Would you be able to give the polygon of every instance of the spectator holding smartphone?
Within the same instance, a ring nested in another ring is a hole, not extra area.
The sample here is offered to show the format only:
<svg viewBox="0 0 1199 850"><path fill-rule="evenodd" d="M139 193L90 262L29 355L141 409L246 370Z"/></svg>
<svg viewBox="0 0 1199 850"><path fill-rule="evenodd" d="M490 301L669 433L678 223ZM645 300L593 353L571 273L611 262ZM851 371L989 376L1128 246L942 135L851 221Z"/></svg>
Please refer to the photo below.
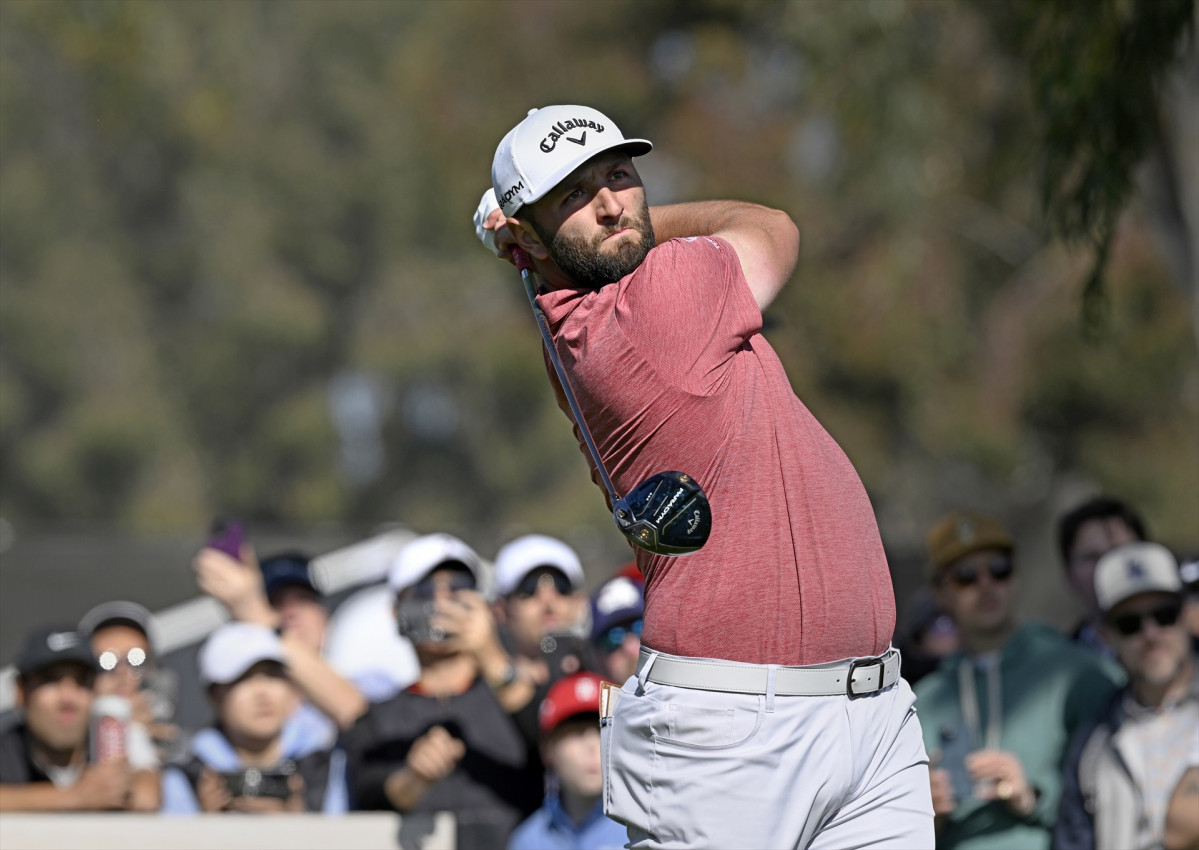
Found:
<svg viewBox="0 0 1199 850"><path fill-rule="evenodd" d="M98 665L84 637L70 626L37 629L27 636L16 659L16 701L23 714L21 721L0 736L0 812L137 810L145 811L157 808L157 772L133 769L123 756L102 759L91 757L89 732Z"/></svg>
<svg viewBox="0 0 1199 850"><path fill-rule="evenodd" d="M215 630L202 647L198 659L201 682L205 685L217 718L215 726L201 730L192 737L187 758L163 771L164 814L229 811L262 813L312 811L343 813L348 807L343 755L305 742L287 722L301 701L287 673L287 652L273 630L251 623L231 622Z"/></svg>
<svg viewBox="0 0 1199 850"><path fill-rule="evenodd" d="M242 545L236 558L211 544L200 551L192 563L199 588L223 603L234 620L258 625L278 633L286 656L288 674L307 702L329 718L334 726L322 728L305 720L304 725L315 738L325 738L321 743L331 743L338 729L347 730L366 709L367 700L355 685L332 668L321 655L327 618L320 595L308 575L308 558L300 553L285 553L259 562L251 545Z"/></svg>
<svg viewBox="0 0 1199 850"><path fill-rule="evenodd" d="M1110 661L1062 636L1048 625L1017 622L1014 602L1019 574L1013 538L996 518L957 512L937 521L927 536L932 591L940 608L957 622L963 649L950 655L916 685L917 706L930 762L930 781L939 850L1044 850L1049 847L1061 790L1060 768L1068 740L1118 688L1123 676Z"/></svg>
<svg viewBox="0 0 1199 850"><path fill-rule="evenodd" d="M356 809L398 811L407 816L447 811L456 814L459 849L502 847L512 829L537 807L541 797L540 766L530 761L528 748L500 699L512 681L489 681L484 667L511 668L500 646L487 604L478 592L480 558L464 541L447 534L430 534L415 539L400 552L388 575L394 596L397 627L413 643L420 663L419 681L388 700L374 704L345 737Z"/></svg>
<svg viewBox="0 0 1199 850"><path fill-rule="evenodd" d="M554 681L582 669L588 657L586 633L582 631L588 608L583 568L577 553L565 542L543 534L529 534L511 540L499 549L495 559L497 599L493 606L503 642L512 660L512 671L519 681L529 685L523 691L527 696L523 706L515 707L514 717L531 750L536 752L539 740L538 708Z"/></svg>

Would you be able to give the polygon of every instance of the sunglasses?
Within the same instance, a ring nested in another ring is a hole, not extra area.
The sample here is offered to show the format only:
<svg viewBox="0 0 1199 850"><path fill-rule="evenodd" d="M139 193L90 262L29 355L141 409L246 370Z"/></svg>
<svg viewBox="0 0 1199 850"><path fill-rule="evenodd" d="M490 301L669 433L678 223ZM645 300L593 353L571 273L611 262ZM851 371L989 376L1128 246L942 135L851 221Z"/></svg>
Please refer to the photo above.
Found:
<svg viewBox="0 0 1199 850"><path fill-rule="evenodd" d="M122 666L127 666L135 671L140 671L147 661L147 653L140 647L132 647L123 659L115 650L106 650L99 654L97 661L102 670L106 672L111 672Z"/></svg>
<svg viewBox="0 0 1199 850"><path fill-rule="evenodd" d="M640 638L644 620L638 619L626 626L616 626L609 629L600 636L598 643L601 650L607 655L621 648L626 637L630 634Z"/></svg>
<svg viewBox="0 0 1199 850"><path fill-rule="evenodd" d="M971 563L959 562L948 569L944 575L955 584L961 587L967 587L977 583L980 577L980 572L977 566ZM1000 582L1008 581L1014 572L1014 566L1010 557L997 557L986 563L986 569L993 581Z"/></svg>
<svg viewBox="0 0 1199 850"><path fill-rule="evenodd" d="M523 599L531 598L538 593L539 588L552 582L553 587L559 595L566 596L573 593L574 589L568 577L559 570L551 568L547 569L535 570L526 575L513 591L513 595Z"/></svg>
<svg viewBox="0 0 1199 850"><path fill-rule="evenodd" d="M419 599L432 600L439 588L455 593L467 590L473 590L477 588L477 583L473 574L465 570L454 570L447 581L435 581L431 578L426 578L412 586L412 596Z"/></svg>
<svg viewBox="0 0 1199 850"><path fill-rule="evenodd" d="M1166 602L1144 612L1129 612L1109 618L1109 622L1113 629L1124 637L1130 637L1139 633L1143 629L1145 618L1151 618L1161 627L1167 627L1174 626L1178 621L1181 611L1181 604L1176 602Z"/></svg>

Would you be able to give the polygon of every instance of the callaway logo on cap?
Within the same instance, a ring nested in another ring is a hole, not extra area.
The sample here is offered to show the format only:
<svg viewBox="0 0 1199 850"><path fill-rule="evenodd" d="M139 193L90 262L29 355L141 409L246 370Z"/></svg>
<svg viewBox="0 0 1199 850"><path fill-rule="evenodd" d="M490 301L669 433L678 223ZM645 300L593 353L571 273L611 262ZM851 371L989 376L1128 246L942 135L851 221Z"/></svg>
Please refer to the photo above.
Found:
<svg viewBox="0 0 1199 850"><path fill-rule="evenodd" d="M594 108L572 105L559 105L530 110L526 118L506 135L500 143L493 158L492 179L496 198L506 216L511 216L523 205L540 199L572 171L598 153L615 148L625 148L632 157L642 155L652 150L652 143L643 139L627 139L610 119Z"/></svg>

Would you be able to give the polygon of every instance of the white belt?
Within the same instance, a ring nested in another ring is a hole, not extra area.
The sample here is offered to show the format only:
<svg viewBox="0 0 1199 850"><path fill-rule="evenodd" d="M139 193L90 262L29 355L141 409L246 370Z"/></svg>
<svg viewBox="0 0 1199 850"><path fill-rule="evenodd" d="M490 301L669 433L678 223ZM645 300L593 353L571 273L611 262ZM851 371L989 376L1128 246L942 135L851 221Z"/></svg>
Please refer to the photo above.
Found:
<svg viewBox="0 0 1199 850"><path fill-rule="evenodd" d="M808 667L760 665L705 659L693 659L661 655L643 646L640 651L637 675L651 682L685 688L765 695L772 691L775 695L796 696L828 696L842 694L852 698L872 693L891 686L898 680L900 672L900 653L893 647L879 657L856 659L832 666L823 665ZM770 673L774 670L774 688L770 688Z"/></svg>

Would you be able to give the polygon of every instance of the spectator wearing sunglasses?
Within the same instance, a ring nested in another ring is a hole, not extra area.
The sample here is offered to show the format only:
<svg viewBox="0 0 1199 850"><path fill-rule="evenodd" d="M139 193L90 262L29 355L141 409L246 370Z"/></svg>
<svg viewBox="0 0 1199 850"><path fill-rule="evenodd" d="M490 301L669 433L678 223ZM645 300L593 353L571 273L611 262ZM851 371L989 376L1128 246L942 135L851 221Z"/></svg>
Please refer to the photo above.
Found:
<svg viewBox="0 0 1199 850"><path fill-rule="evenodd" d="M494 608L502 639L512 658L514 677L533 686L524 691L528 697L522 706L514 706L516 721L530 748L536 753L539 744L538 707L554 682L587 666L588 650L584 628L588 605L583 568L577 553L563 541L542 534L529 534L512 540L499 549L495 561L497 598Z"/></svg>
<svg viewBox="0 0 1199 850"><path fill-rule="evenodd" d="M152 613L140 604L125 600L114 600L95 606L80 619L78 631L90 644L99 667L95 685L95 695L118 700L128 706L129 721L126 726L126 753L131 766L139 772L132 792L142 799L141 809L154 810L159 808L161 795L160 780L161 765L183 750L179 727L172 722L178 686L177 674L172 670L158 668L155 646L155 625Z"/></svg>
<svg viewBox="0 0 1199 850"><path fill-rule="evenodd" d="M643 583L625 575L618 574L601 585L592 596L592 647L604 677L620 685L636 672L639 655L644 611Z"/></svg>
<svg viewBox="0 0 1199 850"><path fill-rule="evenodd" d="M936 604L958 624L962 649L948 656L916 686L917 704L931 767L930 777L938 848L987 848L991 850L1042 850L1049 847L1060 795L1062 758L1071 735L1087 721L1121 684L1120 672L1112 662L1074 643L1046 624L1018 624L1014 604L1018 576L1013 538L1000 522L989 516L956 512L938 521L928 533L929 575Z"/></svg>
<svg viewBox="0 0 1199 850"><path fill-rule="evenodd" d="M512 829L539 805L542 794L540 765L530 760L528 747L498 697L504 683L488 682L485 670L497 656L499 667L507 665L487 603L478 592L481 562L472 548L452 535L436 534L417 538L401 550L389 572L389 585L395 594L397 629L413 643L420 665L420 679L390 699L373 704L345 737L356 809L397 810L419 824L420 816L448 810L458 817L457 847L503 847ZM419 837L409 836L414 847L420 843Z"/></svg>
<svg viewBox="0 0 1199 850"><path fill-rule="evenodd" d="M1181 616L1183 600L1178 565L1171 552L1159 544L1139 542L1116 547L1102 557L1095 570L1095 592L1104 638L1128 675L1129 684L1110 701L1099 716L1073 740L1065 766L1064 789L1054 844L1062 849L1192 847L1199 845L1199 783L1199 680L1196 676L1196 660Z"/></svg>

